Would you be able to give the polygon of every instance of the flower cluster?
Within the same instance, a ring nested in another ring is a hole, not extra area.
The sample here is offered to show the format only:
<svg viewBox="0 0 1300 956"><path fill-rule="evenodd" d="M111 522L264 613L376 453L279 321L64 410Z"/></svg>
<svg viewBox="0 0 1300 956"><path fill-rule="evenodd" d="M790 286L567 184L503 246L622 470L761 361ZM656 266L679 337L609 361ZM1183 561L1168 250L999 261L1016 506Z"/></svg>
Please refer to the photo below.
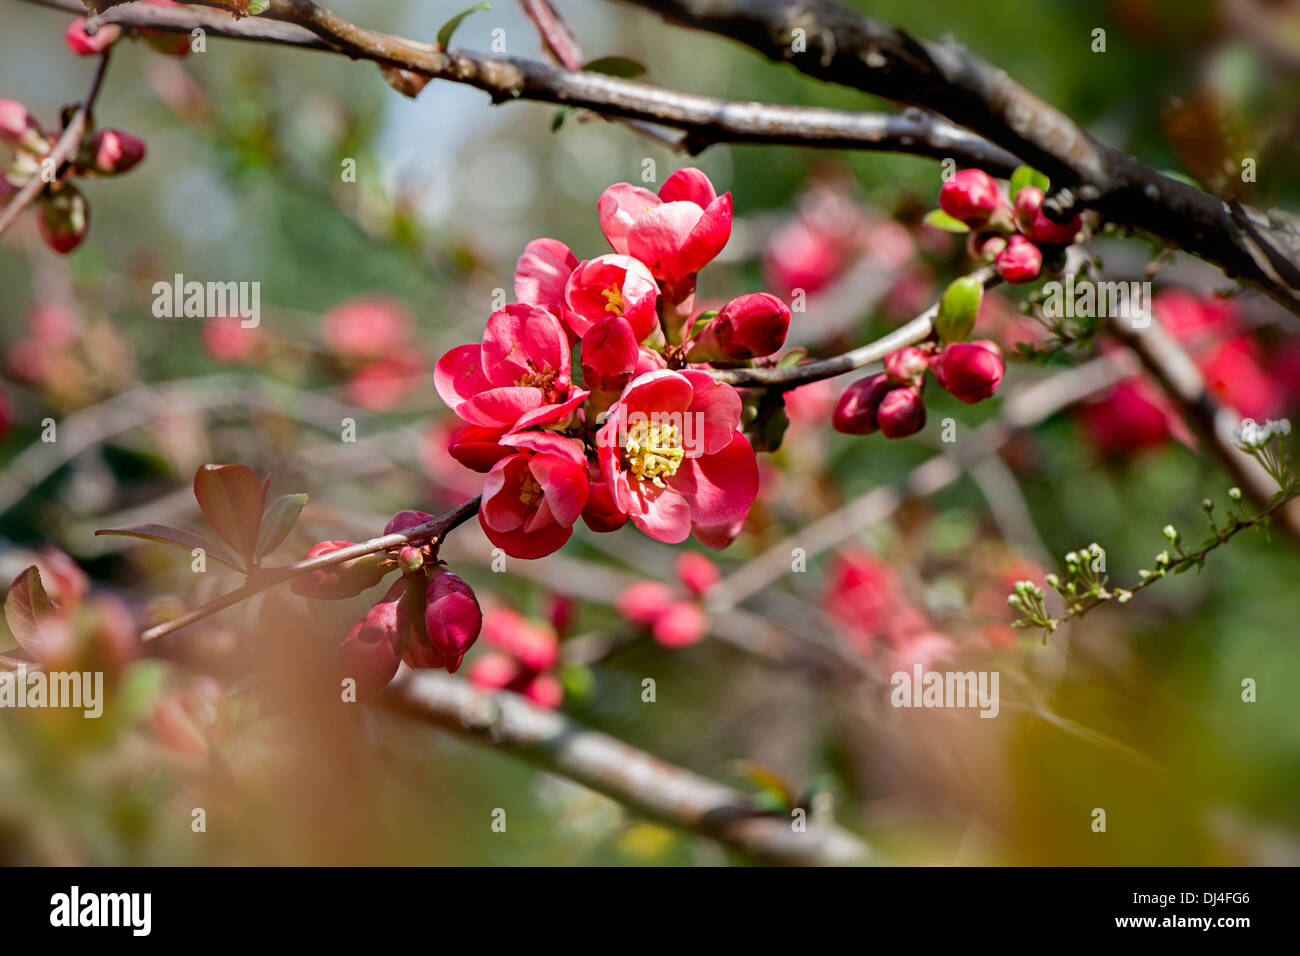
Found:
<svg viewBox="0 0 1300 956"><path fill-rule="evenodd" d="M136 166L145 156L145 143L138 138L117 129L108 128L94 131L88 129L71 159L68 173L47 183L38 196L39 226L41 237L49 247L60 254L70 253L82 242L88 226L88 206L82 193L67 180L73 176L95 177L120 174ZM0 176L0 200L7 199L35 177L51 178L41 165L59 138L57 133L45 131L22 103L10 99L0 99L0 142L14 148L13 158Z"/></svg>
<svg viewBox="0 0 1300 956"><path fill-rule="evenodd" d="M836 431L856 435L870 434L878 430L888 438L900 438L916 433L925 425L926 415L922 395L927 369L940 386L964 403L973 404L992 396L1001 382L1005 367L999 347L993 341L953 342L941 346L936 338L914 346L907 346L888 355L884 362L885 371L855 382L845 390L834 410L832 422Z"/></svg>
<svg viewBox="0 0 1300 956"><path fill-rule="evenodd" d="M442 399L465 424L449 439L448 452L463 465L484 474L479 522L491 542L513 557L538 558L564 545L579 517L595 532L614 531L628 521L659 541L679 543L692 534L711 547L724 547L738 534L759 487L755 451L740 430L743 403L739 392L709 375L708 366L743 364L775 353L783 344L791 313L783 302L768 294L742 295L716 312L695 310L697 273L718 255L731 235L731 194L719 196L704 173L689 167L671 174L657 194L625 182L606 189L598 203L599 224L613 251L582 262L562 241L546 238L529 242L518 262L513 283L518 301L491 314L481 342L453 348L436 363L435 384Z"/></svg>
<svg viewBox="0 0 1300 956"><path fill-rule="evenodd" d="M1013 177L1011 201L1005 197L992 177L978 169L965 169L957 172L944 183L939 192L939 205L946 215L968 227L967 249L974 259L993 262L1000 277L1010 284L1032 283L1041 274L1045 258L1075 241L1082 227L1082 217L1077 214L1064 223L1050 218L1043 209L1044 188L1032 183L1019 184Z"/></svg>
<svg viewBox="0 0 1300 956"><path fill-rule="evenodd" d="M696 643L705 636L708 628L708 616L701 602L708 591L721 580L721 575L715 564L702 554L688 551L681 554L675 564L675 573L682 588L676 589L658 581L642 581L625 588L616 601L618 610L630 623L649 630L657 643L666 648L677 648Z"/></svg>
<svg viewBox="0 0 1300 956"><path fill-rule="evenodd" d="M559 662L559 636L554 625L533 622L513 610L497 607L489 610L483 619L483 641L494 650L477 656L469 668L468 677L475 685L489 690L508 689L524 696L538 706L550 709L558 708L564 697L563 686L553 673Z"/></svg>
<svg viewBox="0 0 1300 956"><path fill-rule="evenodd" d="M473 591L460 577L443 568L431 546L406 545L394 556L372 553L319 569L294 579L291 586L296 593L310 598L332 600L351 598L378 584L390 571L401 570L401 576L353 627L339 648L340 676L355 679L358 696L370 696L389 684L402 661L412 668L444 668L454 673L479 634L484 619ZM406 509L392 516L383 534L406 531L434 520L432 515ZM307 552L307 560L354 546L352 541L320 541Z"/></svg>

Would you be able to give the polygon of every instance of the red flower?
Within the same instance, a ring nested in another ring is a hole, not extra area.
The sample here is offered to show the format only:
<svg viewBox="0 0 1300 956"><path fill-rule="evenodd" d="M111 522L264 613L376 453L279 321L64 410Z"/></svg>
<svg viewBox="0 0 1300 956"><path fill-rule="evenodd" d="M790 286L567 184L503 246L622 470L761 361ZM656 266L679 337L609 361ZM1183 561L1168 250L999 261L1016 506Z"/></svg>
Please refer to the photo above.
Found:
<svg viewBox="0 0 1300 956"><path fill-rule="evenodd" d="M398 300L380 296L367 296L346 301L329 310L322 319L322 332L326 345L335 352L342 355L372 358L389 355L406 347L412 335L413 322L405 306Z"/></svg>
<svg viewBox="0 0 1300 956"><path fill-rule="evenodd" d="M1042 273L1042 253L1038 246L1022 235L1014 234L1008 238L1006 247L997 255L995 262L997 272L1003 280L1011 284L1021 284L1033 281Z"/></svg>
<svg viewBox="0 0 1300 956"><path fill-rule="evenodd" d="M917 432L924 426L926 419L925 407L919 389L912 387L896 387L887 392L881 399L875 415L881 431L886 438L894 439L908 436Z"/></svg>
<svg viewBox="0 0 1300 956"><path fill-rule="evenodd" d="M403 583L399 581L390 590L384 599L372 606L351 630L338 649L340 677L355 679L358 698L369 697L381 690L392 680L400 664L402 642L398 620L398 606L403 593Z"/></svg>
<svg viewBox="0 0 1300 956"><path fill-rule="evenodd" d="M742 405L736 390L697 370L661 370L635 378L612 408L598 436L598 454L603 473L617 504L645 534L671 544L687 539L693 522L706 526L730 523L743 518L758 492L757 460L749 443L738 430Z"/></svg>
<svg viewBox="0 0 1300 956"><path fill-rule="evenodd" d="M681 301L694 292L694 275L717 256L729 239L732 219L731 193L718 197L709 179L697 168L684 168L668 177L657 196L643 188L624 183L609 187L601 196L598 205L601 228L615 252L637 258L647 265L654 277L671 286L673 301Z"/></svg>
<svg viewBox="0 0 1300 956"><path fill-rule="evenodd" d="M100 130L94 133L90 140L89 151L93 171L100 174L108 175L124 173L135 166L143 159L146 152L146 146L143 140L120 130L110 128Z"/></svg>
<svg viewBox="0 0 1300 956"><path fill-rule="evenodd" d="M101 25L93 36L85 31L86 21L85 17L79 17L70 22L65 32L65 40L70 50L80 56L94 55L102 52L121 36L121 27L115 24Z"/></svg>
<svg viewBox="0 0 1300 956"><path fill-rule="evenodd" d="M581 443L550 432L525 431L502 438L517 452L499 460L484 480L479 516L481 525L489 540L514 558L538 558L557 551L571 536L573 524L582 513L588 494L588 470Z"/></svg>
<svg viewBox="0 0 1300 956"><path fill-rule="evenodd" d="M557 664L559 659L559 643L556 635L552 629L534 624L518 613L507 608L494 607L485 616L483 634L485 642L508 653L526 669L535 672L549 670Z"/></svg>
<svg viewBox="0 0 1300 956"><path fill-rule="evenodd" d="M464 345L447 352L435 367L435 386L440 396L455 413L470 424L510 428L525 414L566 400L570 385L570 349L568 337L559 320L545 309L526 304L513 304L490 315L481 345Z"/></svg>
<svg viewBox="0 0 1300 956"><path fill-rule="evenodd" d="M641 358L634 332L625 319L618 316L610 316L598 324L591 326L582 337L581 364L584 385L593 391L606 392L621 392L636 374L637 365Z"/></svg>
<svg viewBox="0 0 1300 956"><path fill-rule="evenodd" d="M835 430L845 434L862 435L875 432L879 426L877 415L881 400L890 391L897 387L885 372L856 381L846 388L837 403L832 416L832 425Z"/></svg>
<svg viewBox="0 0 1300 956"><path fill-rule="evenodd" d="M458 575L440 569L434 572L428 584L423 624L429 647L436 662L431 666L444 667L453 674L459 667L464 655L477 639L483 623L482 612L472 589Z"/></svg>
<svg viewBox="0 0 1300 956"><path fill-rule="evenodd" d="M642 262L625 255L608 254L578 264L569 276L564 290L565 318L574 335L581 337L595 325L612 316L621 317L626 320L638 343L650 335L657 325L657 302L659 290L650 272Z"/></svg>
<svg viewBox="0 0 1300 956"><path fill-rule="evenodd" d="M505 428L493 428L475 425L466 425L451 436L447 445L447 451L454 459L466 467L481 473L488 473L495 464L503 458L514 453L512 448L498 444L505 433Z"/></svg>

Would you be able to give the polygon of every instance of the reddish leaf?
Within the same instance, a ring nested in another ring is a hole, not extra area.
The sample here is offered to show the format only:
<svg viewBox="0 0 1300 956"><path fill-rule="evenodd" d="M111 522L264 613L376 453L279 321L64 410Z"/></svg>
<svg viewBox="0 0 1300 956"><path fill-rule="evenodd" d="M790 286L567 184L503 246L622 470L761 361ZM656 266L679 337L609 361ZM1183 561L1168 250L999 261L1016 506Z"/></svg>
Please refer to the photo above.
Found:
<svg viewBox="0 0 1300 956"><path fill-rule="evenodd" d="M194 481L194 493L200 507L209 522L219 535L250 563L256 549L265 501L266 485L257 479L252 470L242 465L204 465L197 470Z"/></svg>
<svg viewBox="0 0 1300 956"><path fill-rule="evenodd" d="M190 551L196 548L202 548L209 557L238 571L243 571L244 567L239 558L227 550L223 546L204 537L186 530L162 524L150 523L121 529L100 529L95 531L95 535L110 535L131 537L174 545Z"/></svg>
<svg viewBox="0 0 1300 956"><path fill-rule="evenodd" d="M56 607L45 592L37 567L33 564L19 574L10 585L4 601L4 617L13 636L23 650L35 657L40 645L42 628L56 612Z"/></svg>

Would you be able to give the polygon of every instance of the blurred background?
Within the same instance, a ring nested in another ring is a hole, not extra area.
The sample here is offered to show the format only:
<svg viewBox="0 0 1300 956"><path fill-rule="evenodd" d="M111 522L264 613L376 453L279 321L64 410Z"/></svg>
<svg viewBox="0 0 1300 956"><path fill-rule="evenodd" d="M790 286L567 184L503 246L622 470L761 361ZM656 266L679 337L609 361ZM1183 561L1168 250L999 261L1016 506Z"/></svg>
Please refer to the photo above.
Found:
<svg viewBox="0 0 1300 956"><path fill-rule="evenodd" d="M695 163L735 199L736 223L728 250L702 277L701 299L720 303L743 291L808 292L789 342L827 356L869 340L923 310L969 263L961 241L919 224L941 185L939 164L918 158L766 146L712 147L694 161L623 125L530 102L493 107L482 92L434 81L413 100L392 90L371 63L209 37L206 51L176 58L135 39L118 43L95 116L148 142L148 158L126 176L86 183L91 231L74 255L59 258L40 241L30 213L0 241L0 578L40 561L46 585L82 610L81 638L108 670L114 693L100 722L49 712L0 712L0 860L13 864L707 864L748 862L704 839L644 822L606 798L495 752L377 710L341 709L322 699L338 643L376 595L314 603L279 589L139 650L129 635L240 583L217 567L195 576L184 552L92 532L151 521L202 528L189 481L203 462L239 462L272 477L272 493L309 492L312 501L275 559L287 564L320 539L364 540L403 507L438 513L476 493L481 480L444 452L455 423L432 389L431 366L450 347L477 339L526 242L552 235L586 258L606 251L595 204L606 185ZM1241 534L1205 565L1041 639L1012 629L1005 597L1014 581L1058 569L1064 552L1099 541L1115 583L1133 582L1162 547L1166 522L1199 540L1204 497L1222 503L1233 480L1140 375L1053 410L940 491L900 502L880 496L941 450L940 422L952 417L962 442L1012 394L1090 360L1096 344L1041 364L1011 363L1000 399L970 408L933 389L929 425L910 441L836 434L829 413L849 376L792 392L785 443L761 461L763 488L743 534L713 561L740 605L694 597L690 585L713 572L627 527L609 536L580 529L559 555L491 571L488 544L472 521L442 551L492 613L517 612L559 649L547 703L651 753L752 793L760 808L813 805L901 864L1300 864L1300 741L1297 543L1282 532ZM950 33L1110 143L1224 196L1300 210L1300 3L1215 0L1004 0L998 4L859 2L851 4L928 39ZM1300 323L1255 294L1222 299L1223 275L1135 236L1095 240L1109 279L1142 279L1156 257L1157 314L1194 354L1217 398L1258 419L1300 411ZM892 107L797 75L724 40L675 28L621 4L559 0L587 58L618 55L645 63L647 82L734 99L858 108ZM94 65L65 46L66 13L1 0L0 96L20 100L48 127L84 93ZM1000 715L890 708L888 673L938 659L1002 674ZM154 318L152 285L173 278L260 282L262 322ZM707 615L708 638L672 649L619 614L626 586L656 580ZM373 29L429 40L462 3L338 0L335 11ZM541 57L536 31L515 5L502 1L464 21L455 42L484 51L500 27L510 54ZM1047 339L1012 291L987 298L977 332L1005 346ZM207 833L191 832L191 808L207 809ZM1257 159L1257 182L1239 181L1244 157ZM510 813L506 834L489 826L496 807ZM1093 808L1106 809L1107 833L1092 832ZM57 421L58 441L41 441L44 419ZM1243 679L1257 681L1257 701L1242 702ZM657 701L642 703L644 678L656 680ZM791 571L793 548L806 550L806 571ZM483 640L466 662L496 652Z"/></svg>

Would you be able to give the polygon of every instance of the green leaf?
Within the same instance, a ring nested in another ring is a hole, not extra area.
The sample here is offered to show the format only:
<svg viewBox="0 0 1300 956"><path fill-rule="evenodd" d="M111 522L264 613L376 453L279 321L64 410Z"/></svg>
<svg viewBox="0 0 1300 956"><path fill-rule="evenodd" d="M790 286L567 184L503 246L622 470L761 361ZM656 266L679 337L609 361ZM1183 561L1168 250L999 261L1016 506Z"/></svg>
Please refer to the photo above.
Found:
<svg viewBox="0 0 1300 956"><path fill-rule="evenodd" d="M10 585L4 601L4 616L11 633L22 649L35 656L40 646L42 621L57 612L55 606L46 593L36 566L32 564L19 574Z"/></svg>
<svg viewBox="0 0 1300 956"><path fill-rule="evenodd" d="M573 107L565 106L560 106L556 111L551 124L551 131L556 132L561 128Z"/></svg>
<svg viewBox="0 0 1300 956"><path fill-rule="evenodd" d="M479 2L449 19L438 31L436 41L439 46L445 49L464 19L475 12L489 10L491 6L490 2Z"/></svg>
<svg viewBox="0 0 1300 956"><path fill-rule="evenodd" d="M195 533L163 524L148 523L142 525L119 529L100 529L95 531L95 535L124 536L173 545L191 551L197 548L203 549L209 557L237 571L244 571L245 567L237 556L226 550L223 546Z"/></svg>
<svg viewBox="0 0 1300 956"><path fill-rule="evenodd" d="M808 353L807 349L803 347L796 347L788 352L779 359L777 363L777 368L788 368L797 366L807 357Z"/></svg>
<svg viewBox="0 0 1300 956"><path fill-rule="evenodd" d="M270 7L270 0L249 0L248 10L247 11L248 15L255 16L264 12Z"/></svg>
<svg viewBox="0 0 1300 956"><path fill-rule="evenodd" d="M1028 186L1034 186L1046 192L1051 184L1048 177L1028 166L1021 165L1014 170L1009 181L1009 193L1013 204L1020 190Z"/></svg>
<svg viewBox="0 0 1300 956"><path fill-rule="evenodd" d="M246 465L231 465L204 465L199 468L194 478L194 494L203 513L220 537L250 563L256 551L265 499L266 486Z"/></svg>
<svg viewBox="0 0 1300 956"><path fill-rule="evenodd" d="M294 525L310 497L304 493L283 495L268 506L263 516L256 556L260 558L273 551L282 543Z"/></svg>
<svg viewBox="0 0 1300 956"><path fill-rule="evenodd" d="M942 344L963 341L968 337L974 327L982 299L983 287L979 280L971 276L963 276L953 281L942 296L934 326Z"/></svg>
<svg viewBox="0 0 1300 956"><path fill-rule="evenodd" d="M926 225L949 232L958 233L965 233L970 231L967 225L952 217L940 209L935 209L926 214L922 221Z"/></svg>
<svg viewBox="0 0 1300 956"><path fill-rule="evenodd" d="M624 78L633 78L643 75L646 71L646 67L642 64L629 58L618 56L610 56L592 60L582 66L582 70Z"/></svg>

